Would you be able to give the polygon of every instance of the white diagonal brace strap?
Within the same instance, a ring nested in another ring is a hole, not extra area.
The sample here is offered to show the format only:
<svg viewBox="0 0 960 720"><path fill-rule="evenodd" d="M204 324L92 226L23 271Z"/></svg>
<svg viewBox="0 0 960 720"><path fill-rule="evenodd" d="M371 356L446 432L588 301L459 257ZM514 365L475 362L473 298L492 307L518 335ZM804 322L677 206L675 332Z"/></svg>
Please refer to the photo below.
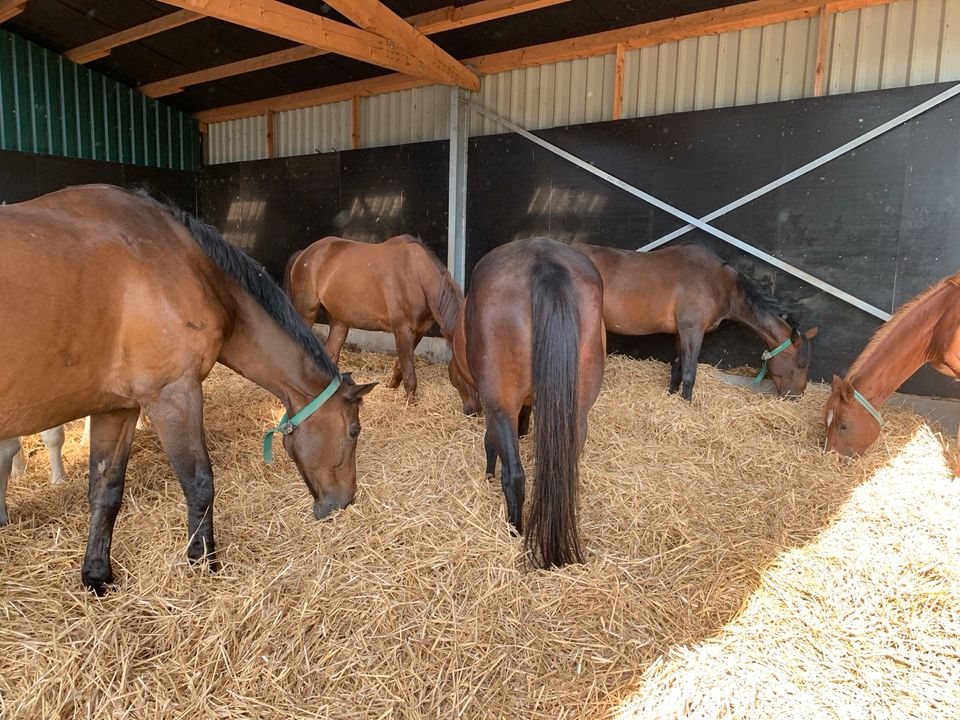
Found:
<svg viewBox="0 0 960 720"><path fill-rule="evenodd" d="M804 271L734 237L653 196L594 166L473 102L467 101L468 105L479 113L592 174L705 232L806 282L868 313L885 321L891 318L890 314Z"/></svg>
<svg viewBox="0 0 960 720"><path fill-rule="evenodd" d="M960 94L960 84L957 84L909 110L818 158L724 206L700 218L704 222L709 222L758 198L864 144L936 106ZM688 224L639 248L638 251L645 252L660 246L692 230L694 225Z"/></svg>

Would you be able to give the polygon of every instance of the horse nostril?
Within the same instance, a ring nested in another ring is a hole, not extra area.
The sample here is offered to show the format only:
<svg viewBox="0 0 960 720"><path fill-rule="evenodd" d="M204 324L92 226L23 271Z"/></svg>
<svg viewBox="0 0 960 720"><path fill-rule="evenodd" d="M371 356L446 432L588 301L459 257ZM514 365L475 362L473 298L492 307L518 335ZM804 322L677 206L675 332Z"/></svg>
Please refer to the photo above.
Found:
<svg viewBox="0 0 960 720"><path fill-rule="evenodd" d="M361 432L361 428L359 423L355 423L350 426L349 430L349 434L352 439L357 439Z"/></svg>

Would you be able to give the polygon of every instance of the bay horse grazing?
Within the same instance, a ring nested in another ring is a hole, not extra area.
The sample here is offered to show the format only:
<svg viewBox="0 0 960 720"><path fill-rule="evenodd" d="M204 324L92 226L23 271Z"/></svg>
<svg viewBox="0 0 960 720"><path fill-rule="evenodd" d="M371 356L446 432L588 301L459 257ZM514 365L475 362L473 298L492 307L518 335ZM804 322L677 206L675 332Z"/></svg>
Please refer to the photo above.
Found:
<svg viewBox="0 0 960 720"><path fill-rule="evenodd" d="M322 238L291 257L287 264L284 282L295 308L308 326L312 326L320 310L325 310L331 327L324 347L336 363L350 328L392 332L395 338L398 356L388 388L397 388L402 381L410 402L416 402L417 381L414 364L414 350L436 320L443 336L449 343L464 299L463 294L443 265L423 243L409 235L399 235L376 245L333 237ZM452 370L449 379L459 392L467 415L475 412L477 401Z"/></svg>
<svg viewBox="0 0 960 720"><path fill-rule="evenodd" d="M217 569L213 529L213 477L204 435L201 382L218 361L276 395L292 418L277 429L314 498L313 512L318 519L352 501L356 485L355 457L359 400L373 385L357 385L337 368L299 318L282 291L255 262L223 240L215 230L183 212L141 195L107 185L73 187L21 203L0 207L0 308L6 308L0 323L0 341L7 358L0 384L0 437L17 437L90 415L89 536L81 575L84 586L101 595L113 579L110 557L113 528L121 504L125 470L141 406L146 411L181 484L187 502L188 557Z"/></svg>
<svg viewBox="0 0 960 720"><path fill-rule="evenodd" d="M860 454L877 439L883 422L878 410L894 391L919 368L928 363L939 372L949 377L960 378L960 272L942 280L901 307L890 320L880 327L852 365L845 378L833 376L831 392L824 409L824 420L826 428L826 450L835 450L844 455ZM960 474L960 454L957 455L956 470Z"/></svg>
<svg viewBox="0 0 960 720"><path fill-rule="evenodd" d="M603 288L599 273L586 257L561 243L545 238L533 238L500 245L482 258L473 271L470 288L454 340L454 363L459 374L478 390L485 417L486 475L495 474L497 456L502 461L501 478L508 520L518 533L522 533L526 476L520 462L518 435L526 434L531 411L535 405L534 450L535 464L533 493L524 542L535 564L546 568L582 561L577 523L578 459L587 436L587 414L600 392L605 359L605 334L602 318Z"/></svg>
<svg viewBox="0 0 960 720"><path fill-rule="evenodd" d="M748 327L761 337L768 349L762 356L763 366L759 380L768 371L781 397L794 397L802 394L807 384L812 339L819 332L817 326L803 333L782 318L775 303L763 294L756 285L705 247L692 245L671 247L645 253L584 244L573 244L575 248L588 256L600 271L604 286L604 323L610 332L626 335L665 333L677 335L677 353L672 365L668 391L672 394L682 387L682 399L691 400L703 337L725 320L733 320Z"/></svg>

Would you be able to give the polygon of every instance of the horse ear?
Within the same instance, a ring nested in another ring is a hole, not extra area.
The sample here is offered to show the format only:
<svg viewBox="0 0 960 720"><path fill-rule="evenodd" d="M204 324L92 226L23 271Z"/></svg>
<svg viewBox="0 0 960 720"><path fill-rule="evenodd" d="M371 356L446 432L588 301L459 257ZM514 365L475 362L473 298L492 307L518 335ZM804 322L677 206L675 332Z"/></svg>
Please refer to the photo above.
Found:
<svg viewBox="0 0 960 720"><path fill-rule="evenodd" d="M357 385L353 384L345 385L345 396L350 400L355 401L359 400L371 391L375 387L380 383L374 382L372 383Z"/></svg>
<svg viewBox="0 0 960 720"><path fill-rule="evenodd" d="M852 387L850 383L836 375L833 375L831 385L832 392L839 394L840 398L846 402L852 401L853 397Z"/></svg>
<svg viewBox="0 0 960 720"><path fill-rule="evenodd" d="M814 326L808 330L803 334L806 339L811 340L816 337L819 331L819 326Z"/></svg>
<svg viewBox="0 0 960 720"><path fill-rule="evenodd" d="M352 376L352 372L345 372L341 374L341 380L347 384L354 384Z"/></svg>

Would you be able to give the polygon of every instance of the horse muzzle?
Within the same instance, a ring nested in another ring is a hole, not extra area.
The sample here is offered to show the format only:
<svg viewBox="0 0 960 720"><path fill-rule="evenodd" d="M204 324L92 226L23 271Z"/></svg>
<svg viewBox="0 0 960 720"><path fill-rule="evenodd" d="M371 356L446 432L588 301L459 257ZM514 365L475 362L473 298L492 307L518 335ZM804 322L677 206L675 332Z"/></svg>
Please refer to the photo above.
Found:
<svg viewBox="0 0 960 720"><path fill-rule="evenodd" d="M353 502L353 497L344 501L326 498L322 501L318 500L314 502L313 511L315 518L317 521L328 519L334 511L341 510L345 508Z"/></svg>

